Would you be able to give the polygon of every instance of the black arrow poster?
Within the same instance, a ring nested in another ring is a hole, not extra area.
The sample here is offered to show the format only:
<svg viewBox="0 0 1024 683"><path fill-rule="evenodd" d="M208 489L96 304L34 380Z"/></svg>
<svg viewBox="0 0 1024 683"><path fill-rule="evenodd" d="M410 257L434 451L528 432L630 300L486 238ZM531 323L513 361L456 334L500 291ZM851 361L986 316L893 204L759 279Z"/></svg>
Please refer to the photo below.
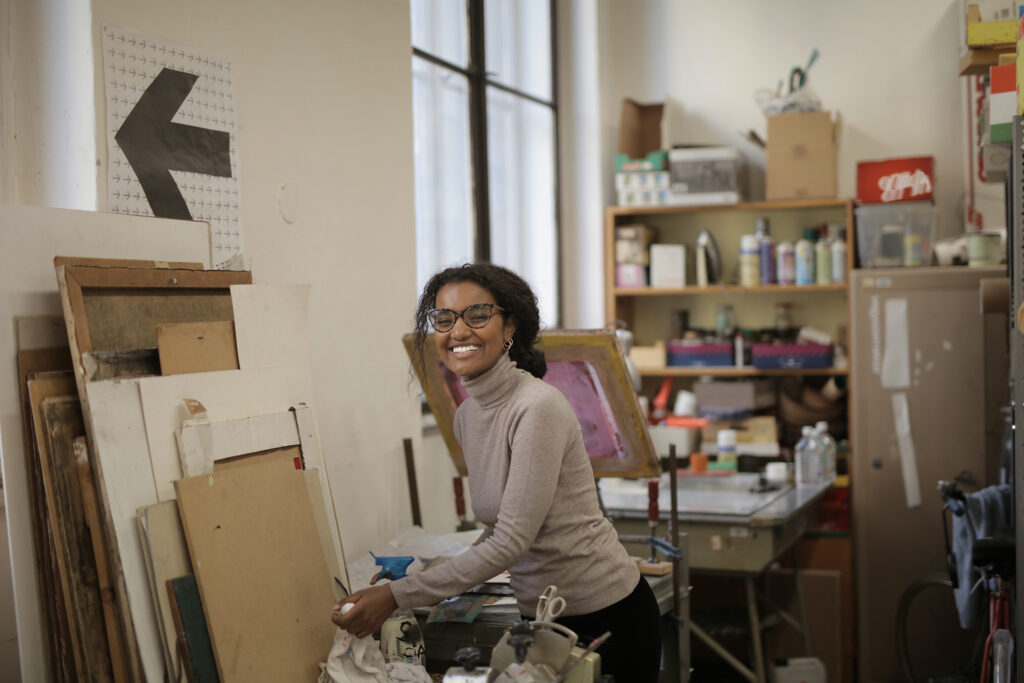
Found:
<svg viewBox="0 0 1024 683"><path fill-rule="evenodd" d="M232 63L207 52L128 29L108 25L103 27L104 73L107 110L108 172L107 208L112 212L210 222L211 230L211 255L214 268L242 267L243 243L240 180L237 158L236 115L232 91Z"/></svg>

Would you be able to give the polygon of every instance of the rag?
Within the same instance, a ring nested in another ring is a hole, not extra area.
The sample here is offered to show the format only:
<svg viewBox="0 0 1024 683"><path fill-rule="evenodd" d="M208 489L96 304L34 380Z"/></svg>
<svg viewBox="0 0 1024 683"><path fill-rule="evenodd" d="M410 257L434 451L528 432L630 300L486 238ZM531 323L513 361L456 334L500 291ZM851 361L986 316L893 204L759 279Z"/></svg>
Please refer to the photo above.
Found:
<svg viewBox="0 0 1024 683"><path fill-rule="evenodd" d="M959 582L953 593L961 624L964 629L970 628L977 623L984 610L987 588L981 580L983 576L972 563L972 552L975 541L980 538L1004 535L1012 536L1012 516L1013 502L1011 485L1004 484L984 488L976 492L965 494L966 515L953 515L952 532L953 553L956 557L957 571Z"/></svg>
<svg viewBox="0 0 1024 683"><path fill-rule="evenodd" d="M370 636L363 638L356 638L345 630L339 628L336 632L333 644L326 662L320 664L321 672L317 683L387 683L389 679L387 668L377 642Z"/></svg>

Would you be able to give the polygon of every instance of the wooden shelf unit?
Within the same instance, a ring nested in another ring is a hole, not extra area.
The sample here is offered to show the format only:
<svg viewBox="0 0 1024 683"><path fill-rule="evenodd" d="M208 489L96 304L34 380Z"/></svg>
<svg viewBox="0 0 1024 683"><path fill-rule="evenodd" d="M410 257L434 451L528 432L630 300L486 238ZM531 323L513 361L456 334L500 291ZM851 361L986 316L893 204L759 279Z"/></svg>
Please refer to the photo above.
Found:
<svg viewBox="0 0 1024 683"><path fill-rule="evenodd" d="M679 308L680 299L689 302L705 320L690 320L696 327L708 327L708 310L719 300L741 302L757 311L761 323L773 316L773 301L784 295L799 303L800 314L793 322L800 325L831 317L832 323L849 325L848 282L857 246L852 199L805 199L796 200L744 202L734 205L696 206L610 207L606 210L605 231L605 311L607 321L622 320L634 332L636 345L646 346L666 339L673 307ZM847 282L823 285L762 285L747 287L729 283L738 260L739 235L754 233L755 218L768 216L772 236L777 241L798 239L801 228L823 223L845 223L847 239ZM614 244L616 227L640 222L658 229L658 243L685 243L688 252L687 281L693 282L693 250L699 231L705 227L712 231L721 254L725 284L714 284L706 287L686 286L679 288L624 288L615 286ZM764 371L746 367L667 367L641 369L643 377L698 377L704 375L723 377L740 377L804 375L847 375L849 370L823 369L806 370L790 369ZM737 315L737 324L742 327L771 325L754 325ZM659 322L664 333L656 333ZM834 334L836 329L825 329Z"/></svg>

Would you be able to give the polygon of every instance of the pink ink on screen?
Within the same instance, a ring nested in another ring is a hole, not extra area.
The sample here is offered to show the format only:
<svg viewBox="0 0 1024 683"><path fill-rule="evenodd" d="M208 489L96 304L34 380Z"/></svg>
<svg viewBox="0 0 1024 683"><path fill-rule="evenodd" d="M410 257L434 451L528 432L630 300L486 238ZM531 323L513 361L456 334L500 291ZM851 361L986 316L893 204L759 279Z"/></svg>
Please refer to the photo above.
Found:
<svg viewBox="0 0 1024 683"><path fill-rule="evenodd" d="M556 360L548 362L548 371L543 380L559 389L571 405L579 422L586 451L591 458L626 458L627 454L623 444L624 440L597 374L590 362L579 360ZM457 406L469 396L458 377L442 366L442 370L448 390Z"/></svg>

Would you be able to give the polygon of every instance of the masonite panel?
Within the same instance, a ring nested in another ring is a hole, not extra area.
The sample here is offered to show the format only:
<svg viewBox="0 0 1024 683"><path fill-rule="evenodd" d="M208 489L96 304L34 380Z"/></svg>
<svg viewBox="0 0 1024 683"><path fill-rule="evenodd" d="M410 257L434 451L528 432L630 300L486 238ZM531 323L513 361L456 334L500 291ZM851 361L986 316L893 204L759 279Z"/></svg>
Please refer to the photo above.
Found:
<svg viewBox="0 0 1024 683"><path fill-rule="evenodd" d="M54 275L53 258L60 254L75 254L85 257L142 258L210 264L209 227L204 223L41 207L0 205L0 270L0 321L17 316L61 316L62 310ZM5 634L17 624L17 648L22 681L40 681L48 679L40 594L41 573L34 556L28 461L18 427L19 407L15 363L0 363L0 433L3 454L0 464L3 470L6 523L9 531L8 542L0 552L0 562L11 562L13 591L17 597L13 613L0 615ZM14 334L0 335L0 357L15 358Z"/></svg>
<svg viewBox="0 0 1024 683"><path fill-rule="evenodd" d="M184 399L195 399L204 406L209 418L220 421L272 413L287 412L292 405L302 400L292 395L286 370L278 368L262 368L251 370L238 370L143 378L138 381L144 419L147 448L151 470L150 480L154 481L160 502L174 499L173 481L182 477L179 454L175 433L189 416L184 407Z"/></svg>
<svg viewBox="0 0 1024 683"><path fill-rule="evenodd" d="M323 557L303 473L296 471L291 463L276 461L231 469L175 482L178 503L222 682L311 680L319 674L318 664L330 649L336 627L323 614L324 606L333 599L330 574Z"/></svg>
<svg viewBox="0 0 1024 683"><path fill-rule="evenodd" d="M655 476L660 472L660 465L626 368L624 355L615 334L608 330L552 330L542 333L540 347L549 365L549 373L544 379L566 395L579 420L594 472L596 477L632 477ZM465 398L463 386L441 364L434 344L428 337L424 349L424 369L416 362L413 335L403 335L403 341L456 468L464 477L467 472L463 453L454 436L453 422L458 403Z"/></svg>
<svg viewBox="0 0 1024 683"><path fill-rule="evenodd" d="M162 375L180 374L238 369L239 365L235 342L234 324L230 321L215 321L213 322L162 324L156 326L157 344Z"/></svg>
<svg viewBox="0 0 1024 683"><path fill-rule="evenodd" d="M171 501L141 508L138 512L138 526L149 578L151 595L159 619L158 623L164 648L165 665L172 681L180 680L177 660L176 633L173 614L166 585L168 581L191 573L192 569L176 503Z"/></svg>
<svg viewBox="0 0 1024 683"><path fill-rule="evenodd" d="M88 383L84 388L91 408L85 421L94 445L91 449L98 501L107 540L112 582L115 588L126 643L137 652L137 659L144 673L132 680L160 681L164 675L163 651L149 586L142 549L138 539L136 516L138 508L160 503L150 462L138 378Z"/></svg>
<svg viewBox="0 0 1024 683"><path fill-rule="evenodd" d="M182 476L190 477L208 473L213 470L214 463L248 454L300 445L299 433L294 411L259 415L232 420L213 422L207 420L193 419L185 421L176 433Z"/></svg>
<svg viewBox="0 0 1024 683"><path fill-rule="evenodd" d="M85 436L74 439L73 446L82 495L83 509L90 535L96 567L98 585L102 603L105 628L113 671L113 678L116 683L122 683L129 680L128 667L128 654L124 639L124 631L111 576L108 553L108 544L104 537L103 526L96 499L96 488L89 459Z"/></svg>
<svg viewBox="0 0 1024 683"><path fill-rule="evenodd" d="M41 399L38 409L46 439L45 459L48 464L47 488L48 504L66 601L66 618L74 638L73 644L79 678L100 683L113 680L112 666L104 626L104 617L91 539L84 512L81 486L73 444L75 439L85 435L78 396L66 395ZM68 373L63 380L69 393L73 392L73 380ZM37 397L37 386L35 380L29 384L34 404Z"/></svg>

